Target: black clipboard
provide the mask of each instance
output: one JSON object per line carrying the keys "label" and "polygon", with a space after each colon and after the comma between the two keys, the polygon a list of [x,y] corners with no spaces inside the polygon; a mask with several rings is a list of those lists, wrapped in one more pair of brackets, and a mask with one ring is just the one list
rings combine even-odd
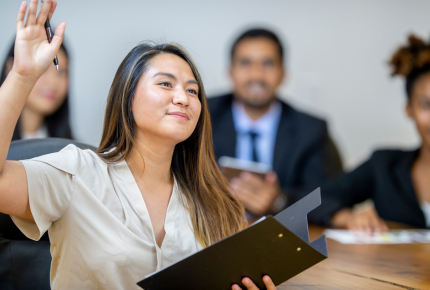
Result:
{"label": "black clipboard", "polygon": [[327,258],[328,254],[326,240],[324,235],[310,243],[307,222],[307,214],[321,204],[320,189],[318,188],[274,217],[268,217],[250,227],[208,247],[178,262],[148,276],[137,284],[145,290],[185,290],[229,290],[233,284],[238,284],[243,289],[247,289],[241,282],[241,278],[248,277],[262,290],[266,289],[262,281],[262,277],[267,274],[271,277],[274,283],[278,285]]}

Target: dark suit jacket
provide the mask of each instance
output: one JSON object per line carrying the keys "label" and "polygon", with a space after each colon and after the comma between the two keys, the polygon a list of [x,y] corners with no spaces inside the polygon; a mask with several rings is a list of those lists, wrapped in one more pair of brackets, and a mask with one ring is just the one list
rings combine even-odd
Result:
{"label": "dark suit jacket", "polygon": [[426,227],[425,217],[418,202],[411,178],[411,168],[414,161],[418,154],[418,150],[412,151],[390,150],[381,150],[373,153],[370,159],[351,172],[341,176],[321,187],[322,197],[322,205],[308,215],[310,221],[330,225],[329,219],[334,213],[343,208],[352,206],[369,198],[373,199],[377,211],[382,219],[411,225],[422,228]]}
{"label": "dark suit jacket", "polygon": [[[338,152],[328,135],[326,122],[298,111],[282,101],[282,114],[277,134],[274,153],[273,169],[277,174],[282,188],[289,198],[289,204],[296,201],[309,192],[322,184],[328,177],[333,176],[342,172],[342,166]],[[229,94],[208,99],[212,123],[215,155],[218,160],[222,156],[236,157],[236,133],[233,121],[232,110],[233,95]]]}

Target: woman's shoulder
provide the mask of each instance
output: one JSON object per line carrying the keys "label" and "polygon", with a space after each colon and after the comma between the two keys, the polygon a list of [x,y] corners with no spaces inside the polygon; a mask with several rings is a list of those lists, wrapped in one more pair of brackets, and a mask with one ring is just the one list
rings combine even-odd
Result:
{"label": "woman's shoulder", "polygon": [[95,152],[89,149],[82,149],[73,144],[69,144],[58,152],[53,153],[37,157],[29,160],[34,161],[38,161],[52,166],[58,169],[73,175],[76,175],[80,169],[88,168],[89,169],[105,168],[107,165]]}

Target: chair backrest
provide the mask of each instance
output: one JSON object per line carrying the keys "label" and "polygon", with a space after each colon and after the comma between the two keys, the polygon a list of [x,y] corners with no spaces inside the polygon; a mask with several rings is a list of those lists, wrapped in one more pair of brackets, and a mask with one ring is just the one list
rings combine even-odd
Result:
{"label": "chair backrest", "polygon": [[[28,289],[39,290],[46,290],[50,289],[50,269],[51,259],[49,238],[46,232],[39,242],[35,242],[25,237],[15,225],[9,215],[0,214],[0,288],[7,290],[24,290]],[[47,138],[45,139],[40,139],[20,140],[11,142],[10,148],[8,153],[7,160],[24,160],[51,153],[58,152],[69,144],[73,144],[82,149],[87,148],[93,150],[97,149],[92,146],[71,140],[59,138]]]}
{"label": "chair backrest", "polygon": [[19,140],[11,142],[9,151],[7,156],[7,160],[22,160],[29,159],[43,155],[53,153],[59,151],[68,145],[73,144],[82,149],[87,149],[95,150],[97,149],[93,146],[78,142],[72,140],[60,138],[46,138],[42,139],[37,139]]}

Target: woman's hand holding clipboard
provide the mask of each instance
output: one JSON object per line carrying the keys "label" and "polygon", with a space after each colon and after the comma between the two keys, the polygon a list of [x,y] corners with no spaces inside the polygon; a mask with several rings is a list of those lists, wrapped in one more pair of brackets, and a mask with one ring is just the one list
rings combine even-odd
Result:
{"label": "woman's hand holding clipboard", "polygon": [[[262,279],[265,285],[267,290],[276,290],[276,287],[273,282],[268,275],[265,275]],[[245,289],[252,290],[260,290],[252,281],[252,280],[246,277],[242,279],[242,283],[248,288]],[[242,290],[242,288],[236,284],[235,283],[232,287],[232,290]]]}

